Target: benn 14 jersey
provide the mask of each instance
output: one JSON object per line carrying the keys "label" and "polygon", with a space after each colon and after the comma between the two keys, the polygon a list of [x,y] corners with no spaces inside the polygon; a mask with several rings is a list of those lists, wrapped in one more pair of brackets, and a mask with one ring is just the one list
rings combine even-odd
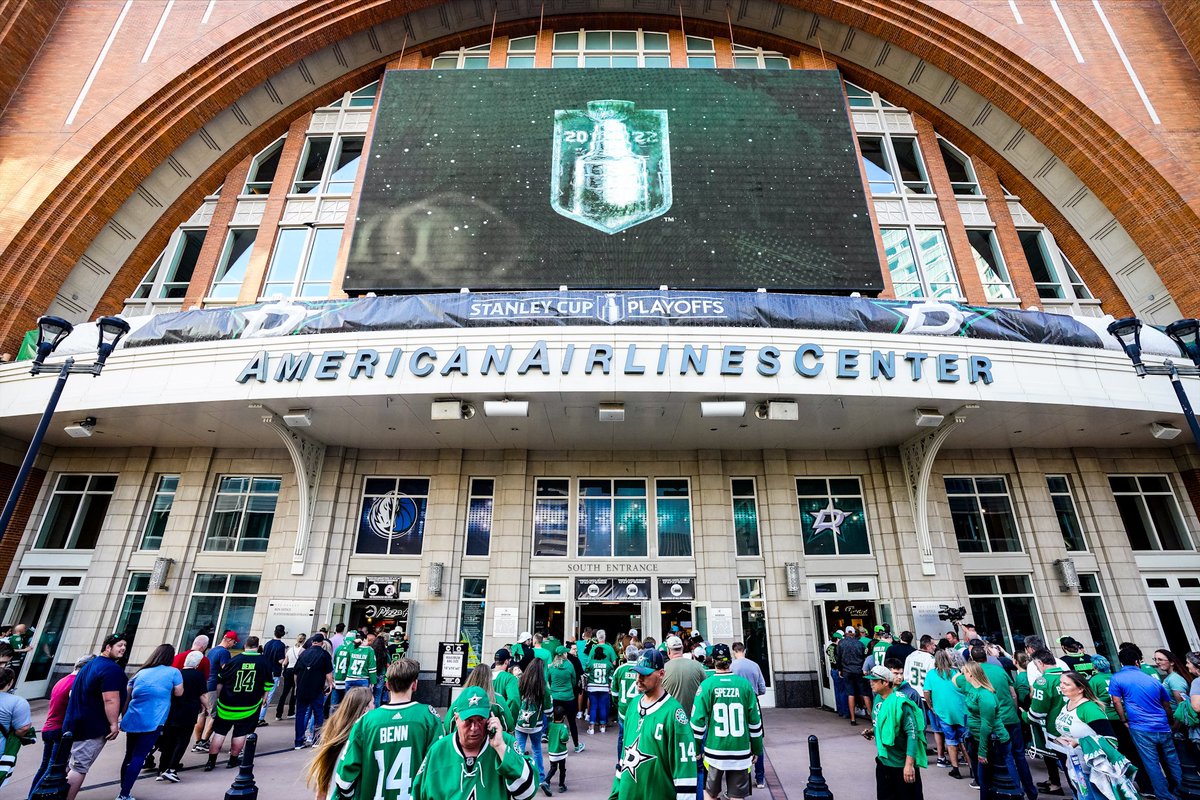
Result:
{"label": "benn 14 jersey", "polygon": [[618,667],[612,677],[610,691],[618,713],[618,718],[623,724],[625,717],[626,706],[630,700],[638,695],[637,682],[637,673],[632,669],[633,663],[628,662]]}
{"label": "benn 14 jersey", "polygon": [[330,800],[357,798],[361,800],[409,800],[413,781],[432,743],[440,737],[439,718],[430,706],[415,702],[387,704],[370,711],[355,723],[336,765]]}
{"label": "benn 14 jersey", "polygon": [[697,789],[697,767],[694,736],[686,713],[677,700],[665,693],[650,706],[642,706],[643,694],[636,695],[627,706],[621,759],[609,800],[694,800]]}
{"label": "benn 14 jersey", "polygon": [[696,693],[691,720],[691,726],[697,740],[702,743],[705,765],[723,771],[747,770],[752,766],[752,756],[761,756],[763,748],[761,715],[755,690],[745,678],[731,673],[717,673],[703,681]]}

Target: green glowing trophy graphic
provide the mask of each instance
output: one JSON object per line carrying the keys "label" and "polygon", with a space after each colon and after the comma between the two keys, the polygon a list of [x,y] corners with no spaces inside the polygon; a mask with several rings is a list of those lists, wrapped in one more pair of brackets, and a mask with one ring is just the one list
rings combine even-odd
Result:
{"label": "green glowing trophy graphic", "polygon": [[614,234],[664,214],[672,206],[672,195],[667,110],[635,109],[635,102],[620,100],[588,101],[586,111],[571,109],[555,111],[554,142],[551,188],[551,205],[557,213],[608,234]]}

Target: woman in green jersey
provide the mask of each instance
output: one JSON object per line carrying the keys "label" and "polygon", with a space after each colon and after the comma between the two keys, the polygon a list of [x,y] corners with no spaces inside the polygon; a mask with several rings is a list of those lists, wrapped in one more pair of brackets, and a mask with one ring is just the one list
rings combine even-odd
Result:
{"label": "woman in green jersey", "polygon": [[[1068,772],[1076,798],[1114,796],[1121,798],[1140,798],[1133,785],[1128,762],[1119,752],[1115,732],[1102,704],[1090,687],[1088,677],[1078,672],[1070,671],[1062,674],[1059,688],[1067,700],[1056,719],[1057,741],[1068,749]],[[1109,791],[1103,793],[1097,784],[1102,781]]]}
{"label": "woman in green jersey", "polygon": [[555,649],[553,659],[547,670],[547,678],[554,706],[562,707],[568,724],[572,740],[577,752],[581,752],[583,748],[580,746],[576,716],[578,709],[576,693],[581,675],[577,674],[573,665],[567,658],[568,649],[564,646],[560,646]]}
{"label": "woman in green jersey", "polygon": [[1010,737],[999,712],[999,702],[993,685],[979,662],[969,661],[963,667],[963,675],[965,679],[964,696],[969,734],[968,752],[976,766],[976,781],[979,785],[981,800],[988,797],[989,785],[995,780],[991,777],[1001,770],[1008,770],[1010,779],[1019,787],[1020,781],[1010,768],[1008,757],[1008,745]]}

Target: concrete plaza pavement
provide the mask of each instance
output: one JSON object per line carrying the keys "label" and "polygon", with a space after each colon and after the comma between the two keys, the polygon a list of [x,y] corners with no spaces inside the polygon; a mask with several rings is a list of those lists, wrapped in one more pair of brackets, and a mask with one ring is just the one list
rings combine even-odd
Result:
{"label": "concrete plaza pavement", "polygon": [[[809,775],[808,736],[813,733],[819,737],[824,775],[835,798],[839,800],[867,800],[875,796],[874,761],[875,746],[861,737],[862,726],[854,727],[831,712],[808,709],[773,709],[764,711],[768,762],[768,790],[755,790],[754,798],[776,800],[800,800]],[[294,727],[291,720],[275,721],[272,713],[269,726],[258,729],[259,741],[254,773],[261,800],[296,800],[314,795],[306,786],[304,774],[312,754],[311,750],[293,751],[292,746]],[[204,755],[188,752],[179,784],[156,782],[152,773],[143,773],[132,791],[137,800],[221,800],[237,772],[224,767],[226,752],[216,770],[203,773]],[[616,728],[611,726],[606,733],[589,736],[579,729],[586,751],[568,756],[567,797],[582,800],[602,800],[609,795],[616,756]],[[124,735],[105,747],[79,797],[83,800],[111,800],[117,796],[120,764],[124,754]],[[951,779],[946,771],[932,766],[921,775],[928,800],[974,800],[979,792],[968,787],[969,781]],[[2,799],[26,797],[41,756],[42,742],[22,749],[14,776],[0,793]],[[45,700],[33,703],[35,727],[45,716]],[[1031,764],[1037,781],[1046,778],[1040,763]]]}

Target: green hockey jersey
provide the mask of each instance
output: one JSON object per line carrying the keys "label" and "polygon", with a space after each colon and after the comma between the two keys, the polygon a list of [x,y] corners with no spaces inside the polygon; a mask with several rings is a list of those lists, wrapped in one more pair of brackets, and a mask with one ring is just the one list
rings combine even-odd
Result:
{"label": "green hockey jersey", "polygon": [[551,722],[547,736],[547,750],[549,760],[553,762],[563,761],[567,758],[570,735],[568,725],[560,722]]}
{"label": "green hockey jersey", "polygon": [[355,723],[335,767],[330,796],[331,800],[354,798],[364,800],[408,800],[416,773],[430,747],[440,736],[438,717],[430,706],[415,702],[382,705],[368,712]]}
{"label": "green hockey jersey", "polygon": [[1065,701],[1060,689],[1062,669],[1056,666],[1046,668],[1038,679],[1031,685],[1030,692],[1031,699],[1028,715],[1030,722],[1035,725],[1034,731],[1044,732],[1046,743],[1051,749],[1063,750],[1051,740],[1058,735],[1056,721]]}
{"label": "green hockey jersey", "polygon": [[339,689],[344,689],[346,680],[349,661],[349,652],[354,649],[353,640],[347,639],[343,644],[334,651],[332,659],[333,661],[333,672],[334,688]]}
{"label": "green hockey jersey", "polygon": [[875,642],[869,651],[870,655],[874,658],[876,665],[883,666],[887,649],[892,646],[892,642],[881,640]]}
{"label": "green hockey jersey", "polygon": [[366,680],[374,683],[376,676],[376,657],[373,649],[365,646],[351,647],[346,654],[347,658],[345,680]]}
{"label": "green hockey jersey", "polygon": [[760,709],[755,691],[746,678],[730,673],[718,673],[703,681],[696,693],[691,719],[691,726],[697,741],[702,744],[705,766],[727,771],[745,770],[752,766],[752,756],[761,756],[763,749],[763,729]]}
{"label": "green hockey jersey", "polygon": [[517,677],[510,672],[503,670],[493,670],[493,687],[495,698],[507,708],[509,717],[514,723],[519,712],[520,704],[518,681]]}
{"label": "green hockey jersey", "polygon": [[623,723],[625,718],[625,707],[630,700],[638,695],[637,682],[637,674],[632,668],[634,662],[628,662],[618,667],[614,673],[610,682],[610,693],[617,711],[619,720]]}
{"label": "green hockey jersey", "polygon": [[271,668],[264,657],[259,652],[246,650],[228,662],[222,670],[218,678],[220,690],[217,696],[217,715],[225,720],[242,720],[257,714],[266,692],[273,687],[274,681]]}
{"label": "green hockey jersey", "polygon": [[539,786],[538,776],[526,758],[519,754],[514,737],[505,733],[506,752],[502,761],[498,758],[495,750],[487,743],[477,758],[470,759],[464,756],[458,742],[457,734],[442,737],[431,746],[413,784],[411,796],[412,800],[528,800],[536,794]]}
{"label": "green hockey jersey", "polygon": [[593,658],[592,662],[588,666],[585,671],[588,691],[610,691],[610,677],[612,674],[612,666],[608,661],[603,659]]}
{"label": "green hockey jersey", "polygon": [[548,686],[543,692],[543,702],[540,706],[531,699],[522,699],[515,721],[516,730],[528,734],[541,733],[544,718],[548,716],[554,707]]}
{"label": "green hockey jersey", "polygon": [[610,795],[609,800],[694,800],[697,790],[697,766],[694,735],[687,715],[677,700],[665,693],[648,707],[642,704],[645,695],[636,695],[628,704],[622,744],[622,756]]}

